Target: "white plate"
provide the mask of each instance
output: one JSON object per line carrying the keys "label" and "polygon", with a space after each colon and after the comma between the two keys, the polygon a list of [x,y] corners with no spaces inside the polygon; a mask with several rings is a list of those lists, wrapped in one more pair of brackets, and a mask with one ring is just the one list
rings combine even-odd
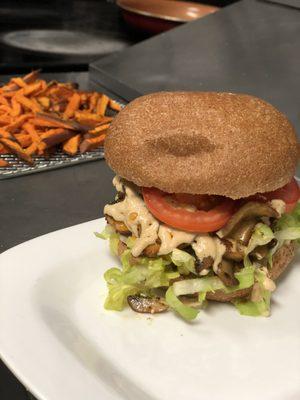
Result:
{"label": "white plate", "polygon": [[93,237],[93,231],[102,229],[104,220],[97,220],[52,233],[27,242],[0,255],[0,355],[16,375],[38,398],[46,400],[101,400],[120,399],[143,400],[241,400],[295,400],[300,398],[300,326],[299,297],[300,271],[296,261],[273,296],[272,317],[268,318],[241,317],[231,305],[213,304],[200,314],[200,318],[194,323],[186,323],[171,313],[149,317],[127,310],[121,313],[104,311],[103,304],[106,288],[101,276],[107,268],[116,265],[117,261],[108,254],[107,243]]}

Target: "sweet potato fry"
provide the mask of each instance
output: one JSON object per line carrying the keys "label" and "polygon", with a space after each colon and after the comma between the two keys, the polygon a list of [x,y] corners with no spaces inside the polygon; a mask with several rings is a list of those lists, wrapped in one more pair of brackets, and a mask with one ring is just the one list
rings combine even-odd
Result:
{"label": "sweet potato fry", "polygon": [[104,124],[99,126],[98,126],[94,129],[89,131],[90,134],[95,135],[99,134],[99,133],[108,129],[110,125],[111,124]]}
{"label": "sweet potato fry", "polygon": [[0,159],[0,168],[7,167],[9,164],[6,160],[2,159]]}
{"label": "sweet potato fry", "polygon": [[0,138],[0,142],[14,154],[18,156],[19,158],[23,160],[29,164],[33,164],[33,162],[32,158],[28,155],[26,153],[19,144],[8,139]]}
{"label": "sweet potato fry", "polygon": [[109,98],[104,93],[98,101],[96,110],[96,114],[101,115],[99,116],[104,116],[106,111],[107,106],[109,102]]}
{"label": "sweet potato fry", "polygon": [[[23,81],[28,84],[34,82],[37,78],[41,70],[39,69],[31,72],[23,77]],[[15,83],[11,81],[9,81],[11,82],[1,88],[4,91],[14,91],[19,89],[19,86]]]}
{"label": "sweet potato fry", "polygon": [[2,128],[0,128],[0,138],[4,138],[9,139],[14,141],[15,139],[11,134],[11,133]]}
{"label": "sweet potato fry", "polygon": [[106,135],[104,134],[101,135],[95,138],[85,139],[80,145],[80,152],[83,153],[97,148],[101,146],[103,143]]}
{"label": "sweet potato fry", "polygon": [[17,101],[23,106],[29,109],[34,112],[40,112],[41,110],[40,106],[36,103],[30,99],[20,94],[19,94],[15,96],[16,101]]}
{"label": "sweet potato fry", "polygon": [[23,127],[27,132],[33,143],[36,143],[39,154],[43,154],[42,153],[45,148],[45,144],[43,143],[42,142],[41,138],[35,129],[35,128],[32,124],[28,123],[25,123]]}
{"label": "sweet potato fry", "polygon": [[89,131],[89,127],[82,125],[75,121],[66,121],[62,119],[52,115],[50,114],[38,113],[35,115],[38,117],[31,121],[34,125],[41,126],[55,127],[73,130],[83,132]]}
{"label": "sweet potato fry", "polygon": [[21,115],[13,122],[5,127],[6,130],[12,133],[13,133],[21,127],[24,123],[24,122],[32,117],[32,114],[28,113],[30,114],[25,114]]}
{"label": "sweet potato fry", "polygon": [[0,115],[0,126],[4,126],[10,124],[11,122],[11,118],[13,118],[9,115]]}
{"label": "sweet potato fry", "polygon": [[23,78],[19,77],[14,77],[16,78],[12,78],[11,81],[11,82],[15,84],[19,87],[21,88],[25,88],[27,85],[25,81],[24,82]]}
{"label": "sweet potato fry", "polygon": [[0,104],[5,105],[8,107],[9,107],[9,104],[6,98],[2,95],[0,95]]}
{"label": "sweet potato fry", "polygon": [[121,112],[122,107],[116,102],[114,100],[110,99],[109,102],[109,107],[114,110],[119,112],[120,110]]}
{"label": "sweet potato fry", "polygon": [[76,132],[70,130],[59,128],[57,129],[49,130],[49,131],[41,135],[42,142],[47,146],[44,148],[48,148],[58,144],[64,142],[69,139],[73,136],[76,135]]}
{"label": "sweet potato fry", "polygon": [[26,148],[25,151],[27,155],[31,156],[37,152],[38,150],[38,148],[37,143],[33,142],[34,143],[30,143],[32,144]]}
{"label": "sweet potato fry", "polygon": [[63,146],[63,151],[68,154],[72,156],[76,154],[78,150],[80,141],[81,139],[81,135],[79,134],[77,134],[66,141]]}
{"label": "sweet potato fry", "polygon": [[50,98],[45,96],[41,96],[37,98],[38,101],[43,108],[44,110],[48,110],[50,106]]}
{"label": "sweet potato fry", "polygon": [[20,115],[22,111],[22,108],[19,102],[14,98],[12,98],[11,103],[12,107],[11,111],[11,115],[14,117],[16,117]]}
{"label": "sweet potato fry", "polygon": [[89,112],[94,112],[97,105],[97,102],[99,98],[100,97],[98,93],[94,92],[90,97],[89,102],[89,109],[88,107]]}
{"label": "sweet potato fry", "polygon": [[0,154],[9,154],[9,150],[2,144],[0,142]]}
{"label": "sweet potato fry", "polygon": [[47,82],[42,79],[38,79],[38,71],[34,71],[24,77],[16,77],[11,79],[8,84],[0,87],[0,154],[14,154],[21,159],[29,163],[33,163],[32,155],[36,154],[48,157],[60,147],[66,153],[72,156],[79,151],[83,152],[92,150],[102,145],[107,131],[113,118],[112,116],[105,116],[107,108],[117,111],[121,110],[119,105],[105,94],[78,90],[78,85],[73,83],[59,83],[55,81]]}
{"label": "sweet potato fry", "polygon": [[65,119],[74,117],[75,110],[76,111],[78,110],[80,105],[81,99],[80,95],[78,93],[74,93],[72,97],[70,99],[68,104],[66,108],[63,116]]}
{"label": "sweet potato fry", "polygon": [[12,114],[12,110],[10,106],[8,105],[9,106],[2,104],[0,106],[0,111],[2,111],[9,114]]}
{"label": "sweet potato fry", "polygon": [[18,134],[15,134],[15,137],[18,142],[23,148],[26,147],[30,146],[32,143],[32,139],[29,135],[22,133]]}
{"label": "sweet potato fry", "polygon": [[29,84],[25,87],[24,88],[23,92],[24,96],[27,96],[32,95],[42,89],[42,87],[43,81],[39,81]]}

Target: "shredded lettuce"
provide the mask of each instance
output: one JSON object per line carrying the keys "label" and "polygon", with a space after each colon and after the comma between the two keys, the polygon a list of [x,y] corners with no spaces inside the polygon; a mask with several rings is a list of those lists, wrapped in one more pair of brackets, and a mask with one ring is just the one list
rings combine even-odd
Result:
{"label": "shredded lettuce", "polygon": [[190,254],[184,251],[178,249],[174,249],[171,254],[171,258],[172,262],[176,265],[180,274],[184,275],[188,275],[190,273],[194,273],[195,275],[195,257],[194,257]]}
{"label": "shredded lettuce", "polygon": [[249,243],[247,247],[246,252],[247,255],[253,251],[257,246],[262,246],[267,244],[274,238],[274,234],[271,228],[265,224],[261,223],[258,223],[255,227],[255,229],[250,239]]}
{"label": "shredded lettuce", "polygon": [[289,241],[292,240],[299,244],[300,244],[300,203],[298,202],[294,210],[290,213],[283,214],[276,222],[273,228],[274,230],[274,236],[277,240],[277,244],[270,251],[268,257],[268,261],[270,266],[272,267],[273,256],[276,251],[283,245],[285,241]]}
{"label": "shredded lettuce", "polygon": [[254,276],[255,274],[255,266],[251,265],[241,269],[240,271],[234,274],[237,279],[239,282],[239,284],[233,287],[225,287],[225,292],[227,293],[231,293],[236,291],[239,290],[251,287],[254,284],[255,280]]}
{"label": "shredded lettuce", "polygon": [[119,311],[123,309],[126,304],[127,296],[131,294],[144,294],[148,295],[152,289],[163,287],[169,287],[171,279],[177,278],[181,275],[177,271],[173,271],[170,267],[171,261],[162,257],[152,258],[143,257],[139,258],[137,264],[132,264],[132,258],[130,250],[125,250],[121,257],[122,269],[114,268],[109,269],[104,275],[109,291],[105,304],[105,308]]}
{"label": "shredded lettuce", "polygon": [[108,285],[109,289],[109,293],[106,299],[104,304],[104,308],[108,310],[121,311],[123,310],[125,306],[127,301],[127,297],[130,295],[134,295],[140,292],[139,288],[133,285],[117,284],[119,285]]}
{"label": "shredded lettuce", "polygon": [[102,232],[101,233],[95,232],[94,233],[96,237],[105,240],[109,240],[109,243],[110,251],[113,255],[117,255],[118,257],[118,247],[120,236],[120,234],[116,232],[112,226],[108,225],[106,225],[106,226]]}
{"label": "shredded lettuce", "polygon": [[300,226],[297,228],[287,228],[276,232],[275,235],[276,239],[280,241],[291,240],[299,240],[300,238]]}
{"label": "shredded lettuce", "polygon": [[255,273],[255,280],[259,286],[258,288],[260,292],[260,297],[259,295],[257,301],[239,299],[235,301],[234,300],[234,304],[240,313],[241,315],[252,316],[270,316],[270,306],[271,292],[265,289],[264,285],[264,281],[266,278],[266,272],[256,268]]}
{"label": "shredded lettuce", "polygon": [[188,279],[176,282],[173,285],[174,294],[177,296],[197,293],[202,292],[207,292],[225,288],[225,286],[219,278],[215,276],[211,277],[205,277],[192,279]]}
{"label": "shredded lettuce", "polygon": [[97,232],[94,232],[94,235],[98,238],[105,240],[109,239],[111,234],[116,232],[114,230],[110,225],[106,225],[106,226],[102,232],[101,233]]}
{"label": "shredded lettuce", "polygon": [[196,318],[199,312],[199,310],[183,304],[178,298],[175,294],[172,286],[167,290],[166,295],[166,301],[169,306],[173,309],[182,317],[186,320],[188,321],[192,320]]}
{"label": "shredded lettuce", "polygon": [[109,238],[109,242],[110,250],[112,254],[118,256],[118,247],[120,235],[117,233],[112,233]]}
{"label": "shredded lettuce", "polygon": [[199,307],[200,305],[203,309],[205,307],[207,303],[206,298],[206,292],[200,292],[198,295]]}
{"label": "shredded lettuce", "polygon": [[220,289],[224,290],[227,293],[233,292],[242,289],[247,288],[252,286],[254,282],[254,274],[255,268],[252,266],[243,268],[240,272],[234,273],[239,282],[239,284],[231,288],[225,286],[219,278],[215,276],[211,276],[192,279],[188,279],[176,282],[173,284],[174,292],[176,296],[191,294],[196,293],[206,293],[211,291],[213,292]]}
{"label": "shredded lettuce", "polygon": [[300,245],[300,203],[298,202],[294,210],[290,213],[283,214],[280,219],[279,218],[274,227],[275,233],[275,237],[281,244],[286,240],[290,240],[297,241]]}
{"label": "shredded lettuce", "polygon": [[252,264],[249,258],[249,254],[258,246],[262,246],[268,244],[275,237],[273,232],[271,228],[265,224],[261,223],[258,223],[255,227],[255,229],[251,237],[248,245],[245,252],[244,263],[244,268],[251,267]]}

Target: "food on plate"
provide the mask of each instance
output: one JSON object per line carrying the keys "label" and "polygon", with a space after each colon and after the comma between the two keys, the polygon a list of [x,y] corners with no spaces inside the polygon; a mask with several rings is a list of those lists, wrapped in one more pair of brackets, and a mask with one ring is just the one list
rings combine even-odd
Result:
{"label": "food on plate", "polygon": [[[68,155],[73,156],[78,153],[84,153],[102,146],[108,129],[115,113],[121,110],[120,105],[104,94],[93,92],[79,91],[75,83],[61,83],[54,81],[47,82],[39,77],[39,71],[34,71],[23,77],[12,78],[10,82],[0,87],[0,155],[13,154],[30,165],[34,164],[34,155],[47,157],[51,152],[60,149]],[[10,163],[0,158],[0,167],[7,167]]]}
{"label": "food on plate", "polygon": [[158,313],[172,309],[187,320],[193,320],[206,301],[232,302],[242,315],[267,316],[270,312],[270,297],[276,286],[276,281],[294,257],[296,243],[300,238],[300,221],[299,188],[294,176],[297,160],[297,141],[294,129],[286,117],[274,107],[259,98],[242,94],[198,92],[163,92],[143,96],[133,101],[122,110],[111,124],[104,144],[106,161],[117,174],[113,180],[117,194],[113,203],[106,205],[104,209],[107,225],[104,232],[96,235],[109,240],[111,252],[121,259],[122,268],[110,268],[104,275],[108,288],[105,309],[122,310],[127,303],[135,311],[145,313]]}

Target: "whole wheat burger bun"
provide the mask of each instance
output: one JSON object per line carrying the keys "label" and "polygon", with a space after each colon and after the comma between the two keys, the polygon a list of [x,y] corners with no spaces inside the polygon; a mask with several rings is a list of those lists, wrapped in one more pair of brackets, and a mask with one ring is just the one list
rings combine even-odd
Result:
{"label": "whole wheat burger bun", "polygon": [[140,97],[133,101],[118,114],[111,124],[105,143],[105,156],[108,164],[119,175],[140,186],[157,188],[170,193],[183,193],[223,195],[235,199],[261,192],[271,191],[283,186],[290,181],[295,171],[297,159],[297,140],[293,126],[283,114],[267,102],[253,96],[242,94],[203,92],[160,92]]}

